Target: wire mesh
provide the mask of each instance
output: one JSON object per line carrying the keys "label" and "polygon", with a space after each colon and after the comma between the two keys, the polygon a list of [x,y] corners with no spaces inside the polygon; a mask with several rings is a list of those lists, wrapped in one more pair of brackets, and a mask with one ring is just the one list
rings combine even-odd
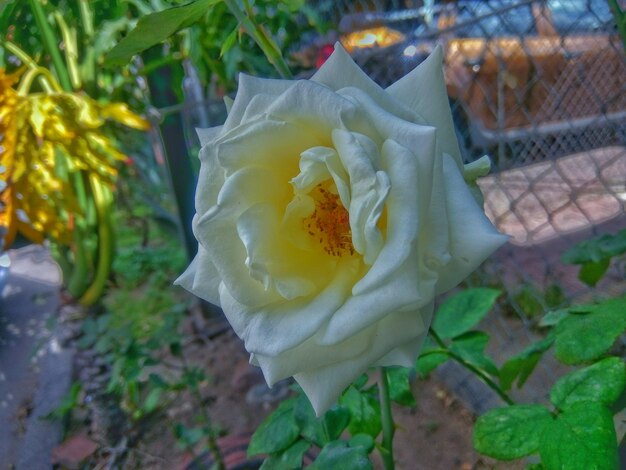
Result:
{"label": "wire mesh", "polygon": [[[497,358],[509,357],[537,337],[536,321],[547,310],[600,295],[615,295],[625,291],[624,262],[615,262],[607,277],[592,291],[577,279],[577,268],[562,264],[559,256],[574,244],[598,233],[614,232],[626,225],[626,63],[623,44],[606,0],[549,0],[493,1],[459,0],[454,2],[390,1],[333,2],[334,8],[327,9],[328,1],[311,1],[334,23],[342,43],[371,78],[385,88],[419,64],[438,43],[443,47],[445,75],[456,131],[466,163],[486,154],[491,157],[494,171],[479,182],[485,196],[485,211],[498,229],[512,238],[469,282],[505,288],[509,305],[482,326],[492,335],[491,353]],[[462,371],[450,365],[441,375],[472,409],[481,412],[498,402]],[[543,362],[521,398],[528,400],[540,400],[553,382],[558,363]]]}
{"label": "wire mesh", "polygon": [[[593,292],[577,279],[577,267],[562,264],[560,257],[569,247],[597,233],[613,233],[626,225],[626,57],[613,17],[606,0],[460,0],[453,2],[397,0],[307,0],[331,26],[331,32],[315,41],[318,47],[339,38],[355,60],[380,86],[388,86],[417,66],[440,43],[444,53],[444,70],[456,131],[466,163],[486,154],[492,157],[493,172],[479,181],[485,197],[485,212],[501,232],[511,235],[510,242],[468,280],[468,285],[493,285],[505,290],[508,302],[480,326],[492,336],[489,352],[499,363],[539,337],[537,321],[547,310],[605,295],[616,295],[626,290],[624,260],[617,260]],[[198,101],[198,93],[187,92],[191,99],[178,109],[162,109],[163,114],[180,113],[186,124],[189,155],[197,154],[198,142],[192,127],[221,124],[225,111],[222,103]],[[497,398],[460,369],[448,365],[440,377],[478,413],[498,403]],[[516,392],[523,401],[543,400],[561,366],[549,360],[541,362],[524,391]]]}

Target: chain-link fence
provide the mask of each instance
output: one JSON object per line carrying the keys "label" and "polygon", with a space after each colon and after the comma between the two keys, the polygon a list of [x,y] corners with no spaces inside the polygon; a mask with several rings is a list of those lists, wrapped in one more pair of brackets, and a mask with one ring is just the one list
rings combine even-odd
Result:
{"label": "chain-link fence", "polygon": [[[359,65],[379,84],[386,87],[417,66],[439,43],[443,48],[445,77],[463,158],[468,162],[486,154],[492,158],[494,172],[478,181],[485,195],[485,210],[499,230],[511,236],[511,240],[469,280],[469,284],[498,286],[507,292],[507,304],[482,327],[493,336],[489,351],[500,362],[538,337],[536,322],[549,309],[590,299],[592,295],[615,294],[625,291],[625,264],[617,262],[593,292],[577,279],[577,268],[561,263],[560,255],[576,243],[598,233],[615,232],[626,225],[626,63],[623,44],[606,0],[549,0],[424,2],[416,0],[371,0],[349,1],[308,0],[330,26],[332,31],[314,42],[320,48],[339,39]],[[222,102],[202,102],[192,79],[187,84],[190,101],[182,106],[160,110],[162,114],[182,113],[189,155],[197,154],[198,142],[192,127],[221,124],[225,111]],[[497,401],[469,376],[451,366],[441,377],[476,411],[482,411]],[[554,381],[556,363],[543,362],[530,379],[525,398],[532,400],[541,398]]]}
{"label": "chain-link fence", "polygon": [[[545,311],[575,301],[588,300],[591,296],[624,292],[626,267],[618,262],[593,292],[577,279],[577,268],[561,263],[560,255],[576,243],[597,233],[614,232],[626,225],[626,62],[623,43],[607,0],[560,0],[492,1],[460,0],[452,2],[364,1],[346,2],[315,2],[337,26],[337,35],[356,61],[380,86],[388,86],[419,64],[438,43],[443,47],[445,76],[456,128],[464,160],[470,162],[485,154],[491,157],[495,170],[479,183],[484,193],[486,213],[500,230],[513,238],[470,282],[504,287],[508,295],[508,311],[502,310],[484,326],[493,338],[491,353],[497,358],[506,358],[537,337],[536,322]],[[473,380],[458,369],[441,375],[478,412],[494,403]],[[534,400],[544,395],[553,381],[556,364],[544,363],[530,384],[526,398]]]}

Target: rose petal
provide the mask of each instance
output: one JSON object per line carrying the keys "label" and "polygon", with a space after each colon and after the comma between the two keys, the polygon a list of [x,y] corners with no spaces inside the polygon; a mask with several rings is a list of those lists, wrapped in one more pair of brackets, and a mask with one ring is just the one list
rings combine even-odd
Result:
{"label": "rose petal", "polygon": [[201,164],[198,177],[198,184],[196,190],[195,201],[196,213],[203,214],[216,204],[218,195],[225,179],[225,174],[224,169],[220,166],[215,153],[215,147],[209,144],[204,146],[200,151],[199,156]]}
{"label": "rose petal", "polygon": [[222,131],[223,126],[215,126],[217,127],[205,128],[195,128],[196,132],[201,145],[203,147],[212,141],[215,140]]}
{"label": "rose petal", "polygon": [[359,134],[336,129],[332,133],[334,144],[340,159],[349,176],[350,186],[350,204],[348,208],[350,225],[354,249],[363,255],[365,264],[372,264],[378,255],[383,245],[383,239],[377,224],[382,212],[384,203],[390,190],[390,184],[388,178],[384,173],[376,171],[380,164],[380,158],[377,147],[371,139]]}
{"label": "rose petal", "polygon": [[[339,361],[314,369],[308,369],[306,364],[294,377],[303,389],[310,401],[318,416],[322,414],[333,405],[342,391],[370,366],[381,360],[400,345],[425,337],[429,328],[422,316],[429,318],[430,310],[422,314],[420,310],[415,311],[391,313],[383,319],[357,335],[371,335],[375,339],[365,351],[355,354],[352,358]],[[329,347],[336,350],[338,354],[344,354],[342,346]],[[310,362],[315,362],[313,357]]]}
{"label": "rose petal", "polygon": [[410,149],[418,149],[422,140],[425,135],[432,133],[433,127],[414,122],[419,120],[417,116],[411,113],[404,118],[398,117],[397,113],[393,113],[382,107],[371,97],[362,91],[354,87],[350,87],[339,90],[338,93],[345,97],[349,97],[357,101],[362,109],[369,117],[375,130],[374,135],[385,136],[378,144],[382,146],[384,139],[391,139]]}
{"label": "rose petal", "polygon": [[290,301],[281,300],[277,303],[260,308],[251,308],[237,301],[222,282],[219,289],[221,305],[227,318],[240,338],[244,339],[245,347],[249,352],[266,356],[276,356],[302,343],[314,334],[345,301],[349,294],[355,278],[360,271],[361,264],[358,260],[351,258],[341,260],[332,273],[332,279],[325,288],[314,296],[307,298],[300,298]]}
{"label": "rose petal", "polygon": [[215,305],[220,305],[219,298],[219,286],[220,280],[219,275],[209,256],[202,246],[198,246],[198,252],[186,270],[179,278],[175,280],[174,284],[179,285],[191,292],[198,297],[203,299]]}
{"label": "rose petal", "polygon": [[[347,89],[357,89],[370,98],[378,107],[395,116],[411,122],[415,121],[417,115],[409,108],[403,105],[402,100],[398,100],[393,97],[366,75],[352,59],[340,43],[336,43],[334,52],[324,64],[313,76],[311,80],[325,85],[339,94],[349,96],[349,94],[343,92]],[[348,126],[351,131],[362,131],[352,126]]]}
{"label": "rose petal", "polygon": [[[432,190],[431,183],[435,166],[435,152],[434,129],[430,128],[430,138],[423,141],[417,156],[407,149],[392,140],[386,141],[381,152],[392,185],[387,201],[387,230],[385,243],[377,259],[368,272],[352,289],[353,295],[335,314],[324,330],[321,341],[325,344],[335,344],[344,340],[347,336],[368,326],[384,317],[387,312],[409,307],[419,308],[432,300],[438,274],[430,271],[422,259],[439,259],[441,255],[428,237],[423,238],[418,235],[429,228],[433,221],[429,216],[429,207],[431,200],[427,192]],[[447,239],[443,232],[438,237]]]}
{"label": "rose petal", "polygon": [[386,89],[389,94],[409,107],[421,117],[420,123],[436,127],[441,151],[451,155],[461,168],[462,162],[457,139],[454,130],[454,125],[450,108],[448,104],[448,98],[443,71],[443,54],[441,46],[437,45],[435,49],[425,60],[409,73]]}
{"label": "rose petal", "polygon": [[[247,251],[246,265],[249,269],[252,277],[262,282],[266,290],[274,289],[283,297],[288,300],[313,294],[325,286],[331,278],[331,274],[336,265],[336,261],[326,257],[322,257],[316,252],[302,250],[291,244],[281,232],[281,215],[279,210],[270,204],[256,204],[241,214],[237,222],[237,231]],[[306,270],[302,270],[302,266],[307,266]]]}
{"label": "rose petal", "polygon": [[348,122],[351,130],[371,129],[371,125],[356,103],[336,93],[324,86],[312,81],[297,81],[294,85],[277,98],[273,104],[263,111],[268,119],[286,121],[299,126],[302,134],[308,134],[317,141],[318,145],[331,147],[331,130],[339,128],[345,128]]}
{"label": "rose petal", "polygon": [[440,279],[437,285],[437,293],[445,292],[454,287],[479,266],[486,258],[507,241],[509,237],[498,232],[476,202],[464,181],[463,176],[452,157],[445,155],[443,160],[446,209],[449,220],[454,221],[449,225],[450,247],[451,261],[439,271]]}
{"label": "rose petal", "polygon": [[312,132],[309,132],[295,124],[281,121],[260,119],[242,126],[220,137],[217,143],[217,156],[219,163],[226,171],[227,176],[241,168],[252,166],[264,167],[272,170],[284,183],[288,183],[292,178],[298,174],[298,165],[301,153],[309,148],[320,145],[319,141]]}
{"label": "rose petal", "polygon": [[256,96],[260,94],[271,96],[278,96],[283,93],[292,86],[294,82],[290,81],[274,79],[267,79],[255,77],[246,74],[240,73],[238,77],[239,81],[238,86],[238,90],[235,99],[230,108],[227,119],[224,124],[224,131],[228,131],[241,124],[242,118],[251,100]]}
{"label": "rose petal", "polygon": [[239,238],[236,227],[236,221],[243,212],[253,205],[263,202],[278,204],[288,199],[290,191],[288,182],[280,179],[274,172],[265,168],[257,168],[250,166],[237,171],[226,180],[218,196],[217,205],[202,215],[194,217],[193,226],[195,236],[205,249],[221,278],[235,298],[247,305],[265,305],[281,298],[273,291],[266,291],[261,283],[251,278],[245,264],[247,254],[244,245]]}

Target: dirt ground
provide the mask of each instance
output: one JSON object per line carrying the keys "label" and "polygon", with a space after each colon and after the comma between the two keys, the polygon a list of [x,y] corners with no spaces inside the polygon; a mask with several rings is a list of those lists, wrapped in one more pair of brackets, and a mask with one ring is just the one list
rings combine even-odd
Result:
{"label": "dirt ground", "polygon": [[[472,426],[474,418],[461,403],[448,393],[435,377],[425,381],[418,380],[413,385],[417,406],[412,409],[395,406],[393,412],[398,426],[394,442],[398,470],[443,470],[522,469],[522,465],[498,464],[481,457],[473,451],[471,441]],[[249,435],[279,402],[252,404],[245,398],[253,387],[262,387],[263,380],[258,370],[247,364],[247,355],[240,341],[230,329],[209,342],[188,346],[187,355],[193,363],[206,365],[211,381],[203,386],[201,391],[204,402],[209,404],[210,419],[228,436],[223,442],[227,442],[232,436]],[[184,469],[193,459],[192,455],[176,447],[174,439],[164,420],[160,420],[149,431],[138,448],[130,452],[127,468],[157,469]],[[171,419],[192,423],[197,413],[196,404],[186,400],[174,405],[168,414]],[[380,461],[375,460],[375,468],[382,468]],[[288,393],[287,387],[283,385],[283,392]]]}

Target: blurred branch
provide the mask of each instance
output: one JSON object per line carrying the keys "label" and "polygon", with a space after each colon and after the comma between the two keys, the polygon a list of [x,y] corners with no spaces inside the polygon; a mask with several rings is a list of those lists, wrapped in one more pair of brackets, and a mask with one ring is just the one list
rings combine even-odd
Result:
{"label": "blurred branch", "polygon": [[240,6],[238,0],[223,0],[228,8],[248,34],[256,43],[260,48],[270,63],[276,70],[283,79],[292,79],[293,77],[288,65],[284,59],[280,50],[271,37],[267,34],[263,28],[254,21],[254,17],[249,7],[247,12]]}
{"label": "blurred branch", "polygon": [[29,89],[35,75],[39,75],[40,84],[46,93],[51,93],[55,91],[62,91],[56,80],[52,75],[49,70],[39,66],[26,52],[10,41],[0,41],[0,46],[1,46],[15,56],[31,70],[36,72],[28,73],[24,76],[23,80],[18,89],[18,92],[23,93]]}
{"label": "blurred branch", "polygon": [[63,16],[59,11],[55,11],[53,15],[61,32],[64,45],[65,64],[66,64],[71,83],[73,89],[80,89],[82,85],[81,78],[79,73],[77,64],[78,54],[78,50],[76,40],[76,30],[68,26]]}
{"label": "blurred branch", "polygon": [[72,91],[72,87],[69,75],[65,64],[59,50],[59,46],[54,33],[48,23],[42,6],[39,0],[29,0],[30,5],[38,28],[40,32],[42,41],[45,49],[50,56],[58,78],[62,88],[66,91]]}

